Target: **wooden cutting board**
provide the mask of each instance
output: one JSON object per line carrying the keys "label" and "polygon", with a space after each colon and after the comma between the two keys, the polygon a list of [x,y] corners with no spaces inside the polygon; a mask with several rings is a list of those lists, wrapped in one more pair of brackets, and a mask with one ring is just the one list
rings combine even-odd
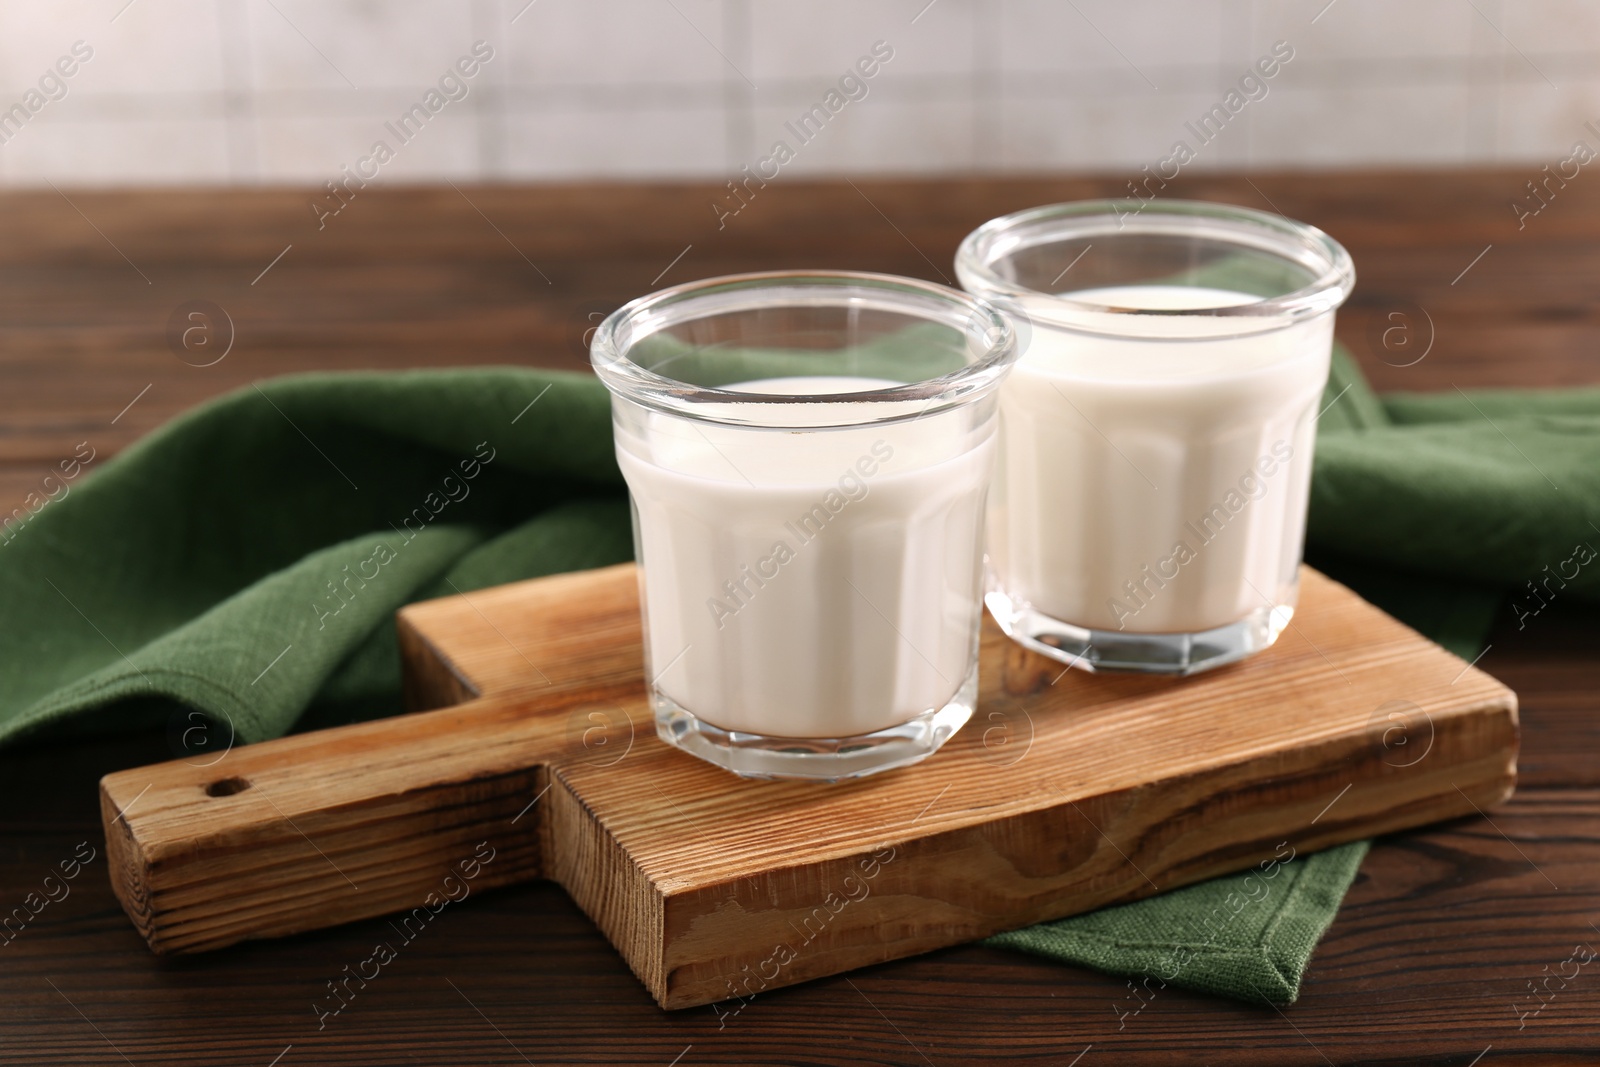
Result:
{"label": "wooden cutting board", "polygon": [[1514,693],[1315,571],[1304,570],[1300,612],[1274,648],[1244,663],[1183,680],[1068,671],[1009,642],[986,617],[981,657],[982,694],[975,717],[942,751],[915,767],[839,784],[744,781],[660,743],[644,693],[636,578],[633,565],[545,578],[414,605],[398,614],[409,705],[424,712],[236,748],[209,767],[178,761],[115,773],[102,780],[102,807],[114,890],[155,952],[194,952],[391,913],[408,930],[473,892],[535,878],[555,879],[593,919],[664,1008],[726,1000],[1156,893],[1284,856],[1477,811],[1506,799],[1514,788],[1519,724]]}

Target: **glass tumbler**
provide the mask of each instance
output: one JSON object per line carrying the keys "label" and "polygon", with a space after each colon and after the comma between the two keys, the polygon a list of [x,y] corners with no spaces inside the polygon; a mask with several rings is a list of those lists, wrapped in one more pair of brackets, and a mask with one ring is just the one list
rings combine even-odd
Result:
{"label": "glass tumbler", "polygon": [[592,341],[592,365],[612,395],[616,453],[632,499],[644,625],[646,674],[661,739],[745,777],[838,780],[912,763],[934,752],[967,721],[976,698],[984,517],[996,445],[997,389],[1016,355],[1007,319],[965,293],[920,281],[872,274],[798,271],[725,277],[681,285],[635,300],[606,318]]}
{"label": "glass tumbler", "polygon": [[1182,675],[1233,662],[1272,644],[1296,609],[1318,406],[1328,377],[1335,311],[1354,287],[1354,270],[1348,252],[1319,229],[1278,216],[1226,205],[1175,201],[1069,203],[1027,210],[988,222],[963,240],[955,264],[962,286],[1012,317],[1023,354],[1001,391],[1001,463],[990,505],[987,604],[1001,627],[1017,642],[1058,660],[1083,667]]}

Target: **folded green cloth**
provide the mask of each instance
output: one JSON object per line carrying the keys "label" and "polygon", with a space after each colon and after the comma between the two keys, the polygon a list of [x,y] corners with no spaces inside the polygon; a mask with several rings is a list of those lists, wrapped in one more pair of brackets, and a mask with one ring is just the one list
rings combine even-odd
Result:
{"label": "folded green cloth", "polygon": [[398,711],[399,663],[391,617],[406,602],[526,577],[622,562],[632,554],[626,493],[612,453],[608,397],[593,378],[503,369],[294,377],[235,392],[178,418],[0,532],[0,536],[0,742],[34,731],[136,729],[168,723],[174,702],[209,713],[243,743],[279,736],[307,720],[320,725]]}
{"label": "folded green cloth", "polygon": [[[0,531],[0,743],[166,728],[200,711],[221,735],[244,743],[399,710],[394,609],[413,600],[631,558],[626,492],[613,458],[607,394],[589,376],[497,369],[287,377],[234,393],[186,414],[81,478],[59,480],[53,498],[32,498]],[[1576,547],[1600,517],[1600,391],[1376,399],[1341,356],[1319,440],[1311,523],[1312,549],[1338,548],[1323,565],[1400,615],[1467,652],[1502,594],[1554,568],[1565,576]],[[1212,913],[1259,891],[1244,874],[1002,937],[1002,941],[1095,967],[1251,999],[1293,1000],[1304,964],[1358,866],[1363,844],[1274,866],[1267,897],[1220,925]],[[1543,596],[1594,596],[1600,569],[1583,566]]]}
{"label": "folded green cloth", "polygon": [[1332,920],[1370,845],[1360,841],[1299,858],[1287,842],[1257,868],[1124,905],[1004,933],[987,939],[989,945],[1012,948],[1132,977],[1113,1007],[1123,1024],[1169,984],[1249,1000],[1289,1003],[1296,999],[1302,975],[1316,945]]}

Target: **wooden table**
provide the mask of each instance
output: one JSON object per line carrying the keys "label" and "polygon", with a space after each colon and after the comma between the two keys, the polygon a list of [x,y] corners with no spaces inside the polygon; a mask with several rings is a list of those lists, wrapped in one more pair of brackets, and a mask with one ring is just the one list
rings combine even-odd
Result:
{"label": "wooden table", "polygon": [[[1400,1064],[1593,1063],[1600,1055],[1600,965],[1584,968],[1534,1017],[1529,983],[1557,973],[1578,944],[1600,949],[1600,618],[1593,609],[1558,601],[1520,630],[1507,612],[1481,665],[1520,692],[1524,725],[1521,789],[1502,810],[1379,843],[1310,967],[1299,1003],[1282,1013],[1169,989],[1119,1030],[1123,980],[986,947],[956,948],[762,996],[722,1026],[711,1009],[661,1013],[597,931],[556,888],[541,884],[486,894],[426,931],[321,1031],[311,1005],[390,932],[385,920],[183,960],[151,957],[113,900],[105,875],[94,785],[104,771],[169,757],[163,737],[0,754],[0,913],[18,906],[84,841],[98,853],[69,888],[0,948],[0,1064],[614,1064],[1077,1063]],[[653,286],[739,270],[822,265],[948,279],[959,238],[986,218],[1035,203],[1117,194],[1119,178],[770,184],[719,231],[713,185],[365,190],[319,231],[307,191],[26,192],[0,196],[0,498],[8,509],[83,441],[102,460],[188,406],[261,378],[295,371],[485,363],[583,368],[586,332],[604,312]],[[1600,380],[1600,183],[1573,182],[1519,232],[1511,204],[1532,170],[1183,177],[1172,193],[1275,210],[1320,224],[1352,250],[1361,278],[1338,328],[1379,389],[1565,385]]]}

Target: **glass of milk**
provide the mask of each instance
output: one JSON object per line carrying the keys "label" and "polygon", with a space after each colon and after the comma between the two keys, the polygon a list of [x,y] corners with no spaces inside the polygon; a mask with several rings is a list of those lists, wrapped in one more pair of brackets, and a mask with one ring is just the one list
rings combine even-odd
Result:
{"label": "glass of milk", "polygon": [[1152,199],[1068,203],[1027,210],[990,221],[968,236],[959,249],[955,266],[963,287],[1005,311],[1017,327],[1021,358],[1001,390],[1000,464],[989,512],[987,605],[1003,629],[1019,643],[1062,662],[1093,668],[1185,675],[1241,659],[1273,643],[1290,621],[1296,604],[1319,402],[1328,376],[1335,310],[1354,287],[1354,268],[1344,248],[1312,226],[1274,215],[1218,204]]}
{"label": "glass of milk", "polygon": [[592,341],[592,365],[612,394],[616,455],[631,494],[644,623],[647,678],[661,739],[746,777],[838,780],[912,763],[934,752],[967,721],[976,698],[985,510],[996,450],[998,387],[1016,357],[1015,337],[1005,317],[964,293],[930,283],[873,274],[798,271],[718,278],[674,287],[631,302],[606,319]]}

